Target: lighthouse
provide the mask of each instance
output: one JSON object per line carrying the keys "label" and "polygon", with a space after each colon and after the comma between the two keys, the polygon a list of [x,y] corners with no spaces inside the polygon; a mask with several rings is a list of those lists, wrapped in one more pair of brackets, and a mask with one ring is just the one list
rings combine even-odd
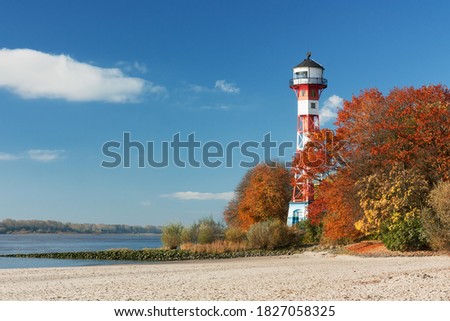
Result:
{"label": "lighthouse", "polygon": [[[311,58],[311,53],[308,52],[305,59],[299,64],[293,68],[293,77],[290,81],[289,86],[294,91],[297,98],[297,130],[296,153],[301,152],[305,147],[308,141],[308,136],[319,129],[319,101],[321,93],[327,86],[327,80],[323,77],[324,67]],[[288,212],[287,225],[291,226],[302,220],[306,219],[308,204],[314,199],[314,185],[312,181],[301,181],[300,179],[302,172],[297,170],[294,178],[295,182],[293,189],[293,193]]]}

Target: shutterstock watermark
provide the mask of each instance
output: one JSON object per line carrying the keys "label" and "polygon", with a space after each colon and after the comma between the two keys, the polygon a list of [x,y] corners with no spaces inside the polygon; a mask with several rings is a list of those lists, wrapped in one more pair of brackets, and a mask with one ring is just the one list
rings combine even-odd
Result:
{"label": "shutterstock watermark", "polygon": [[[183,168],[188,167],[196,168],[203,167],[211,168],[239,166],[245,168],[251,168],[262,162],[269,163],[275,159],[279,159],[290,156],[294,147],[294,142],[277,142],[272,140],[271,133],[266,133],[261,141],[232,141],[226,144],[215,141],[200,142],[196,138],[194,133],[190,133],[186,138],[182,138],[180,133],[175,133],[170,141],[163,141],[159,143],[148,141],[144,143],[133,140],[130,132],[124,132],[121,141],[109,141],[104,143],[102,147],[102,153],[105,158],[100,165],[105,168],[115,168],[119,167],[128,168],[135,166],[142,168],[148,167],[157,168],[163,168],[172,165]],[[290,166],[289,161],[285,165]]]}
{"label": "shutterstock watermark", "polygon": [[[182,138],[180,133],[174,134],[171,140],[157,143],[153,141],[140,142],[132,139],[130,132],[123,132],[121,141],[109,141],[104,143],[102,147],[102,153],[105,158],[100,165],[105,168],[115,168],[119,167],[128,168],[134,167],[143,168],[147,167],[156,168],[164,168],[172,165],[177,167],[184,168],[188,167],[195,168],[205,167],[210,168],[224,167],[229,168],[236,166],[247,168],[252,168],[262,162],[274,165],[273,161],[283,162],[287,168],[291,168],[291,159],[295,152],[294,142],[288,141],[278,142],[273,140],[270,132],[265,134],[261,141],[232,141],[226,144],[216,141],[201,142],[196,139],[194,132]],[[313,152],[319,150],[326,145],[314,141],[307,146],[308,152],[302,155],[308,167],[320,166],[328,161],[326,154]],[[340,163],[345,163],[340,154],[340,150],[346,146],[343,140],[335,144],[329,141],[324,143],[330,148],[335,160]],[[333,137],[331,130],[329,137]],[[284,162],[283,159],[290,159]]]}

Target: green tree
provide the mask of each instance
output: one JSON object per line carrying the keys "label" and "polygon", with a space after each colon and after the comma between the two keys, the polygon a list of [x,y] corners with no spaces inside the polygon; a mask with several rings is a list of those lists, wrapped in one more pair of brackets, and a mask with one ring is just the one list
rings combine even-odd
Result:
{"label": "green tree", "polygon": [[225,228],[223,223],[217,222],[211,217],[201,219],[197,222],[193,223],[190,227],[185,227],[181,233],[181,239],[182,243],[192,243],[207,244],[224,238],[224,232]]}
{"label": "green tree", "polygon": [[164,246],[169,248],[171,249],[175,249],[181,245],[181,235],[183,230],[183,226],[179,223],[173,223],[163,227],[162,232],[161,240]]}
{"label": "green tree", "polygon": [[197,240],[197,243],[202,244],[206,244],[211,243],[217,240],[224,238],[224,232],[225,228],[223,224],[219,222],[217,222],[212,218],[207,218],[199,221],[198,225],[199,225]]}

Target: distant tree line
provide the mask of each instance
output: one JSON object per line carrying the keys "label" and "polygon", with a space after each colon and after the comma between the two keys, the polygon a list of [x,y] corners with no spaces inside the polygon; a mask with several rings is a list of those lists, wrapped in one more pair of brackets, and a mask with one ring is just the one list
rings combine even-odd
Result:
{"label": "distant tree line", "polygon": [[75,223],[66,223],[49,220],[44,221],[42,220],[20,220],[6,219],[0,222],[0,234],[15,233],[88,233],[86,234],[95,233],[109,233],[113,234],[132,233],[154,233],[158,234],[162,232],[160,228],[152,225],[142,226],[132,226],[120,224],[115,225],[103,224],[93,224],[85,223],[81,224]]}

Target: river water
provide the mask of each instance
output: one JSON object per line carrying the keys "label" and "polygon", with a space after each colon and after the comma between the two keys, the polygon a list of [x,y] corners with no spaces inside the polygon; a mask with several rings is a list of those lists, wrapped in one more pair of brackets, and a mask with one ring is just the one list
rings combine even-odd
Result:
{"label": "river water", "polygon": [[[125,235],[109,234],[0,234],[0,254],[13,254],[63,252],[93,251],[122,248],[134,249],[153,248],[158,248],[162,246],[161,242],[160,235],[133,235],[129,234]],[[128,261],[88,260],[33,259],[35,258],[6,258],[0,257],[0,269],[9,268],[61,267],[68,266],[102,265],[111,264],[122,264],[131,263]]]}

